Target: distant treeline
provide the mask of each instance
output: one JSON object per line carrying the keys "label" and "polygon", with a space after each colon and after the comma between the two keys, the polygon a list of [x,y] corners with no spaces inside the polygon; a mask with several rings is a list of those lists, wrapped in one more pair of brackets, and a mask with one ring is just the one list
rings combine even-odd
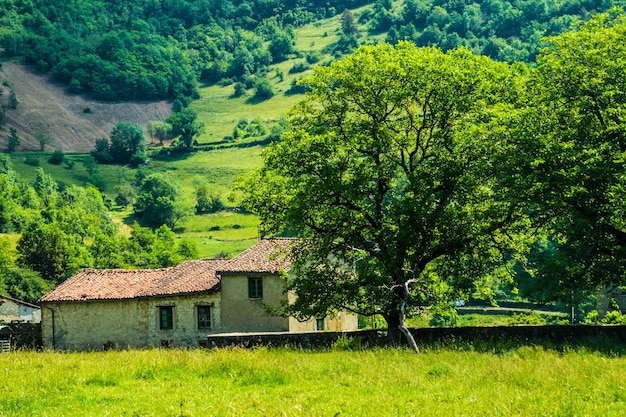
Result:
{"label": "distant treeline", "polygon": [[[73,93],[90,92],[97,98],[110,101],[164,98],[187,100],[197,96],[197,80],[215,81],[229,79],[251,84],[254,79],[265,77],[269,65],[285,59],[293,52],[294,28],[371,2],[364,0],[323,1],[317,0],[126,0],[10,0],[0,4],[0,42],[7,55],[24,57],[43,71],[51,71],[57,79],[68,84]],[[410,40],[419,45],[434,45],[446,50],[466,45],[475,53],[484,54],[498,60],[532,62],[539,50],[541,37],[562,33],[570,28],[571,23],[618,4],[621,0],[570,0],[558,1],[532,0],[486,0],[479,2],[467,0],[378,0],[356,17],[363,28],[372,33],[387,33],[386,41],[393,44],[401,40]],[[342,39],[343,43],[351,46],[368,42],[368,37],[354,32],[354,39]]]}
{"label": "distant treeline", "polygon": [[620,0],[566,0],[556,1],[532,0],[403,0],[399,8],[392,5],[391,0],[377,0],[372,11],[361,16],[361,21],[369,20],[371,29],[375,31],[387,33],[386,41],[393,44],[401,40],[409,40],[420,46],[437,46],[445,51],[462,46],[468,47],[473,53],[485,55],[497,60],[512,62],[533,62],[541,46],[541,39],[546,36],[552,36],[568,31],[574,22],[587,19],[593,14],[624,3]]}

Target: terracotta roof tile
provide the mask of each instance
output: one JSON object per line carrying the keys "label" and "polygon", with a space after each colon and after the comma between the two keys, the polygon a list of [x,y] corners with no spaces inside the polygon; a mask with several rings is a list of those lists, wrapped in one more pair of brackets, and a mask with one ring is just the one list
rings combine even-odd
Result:
{"label": "terracotta roof tile", "polygon": [[58,301],[77,301],[127,299],[144,297],[192,293],[216,290],[220,282],[216,271],[220,265],[224,264],[226,260],[200,260],[184,262],[180,265],[169,268],[142,270],[124,270],[120,269],[108,270],[85,269],[72,277],[41,298],[41,302]]}
{"label": "terracotta roof tile", "polygon": [[276,274],[283,270],[286,271],[290,269],[289,250],[296,240],[287,238],[276,238],[272,239],[263,239],[253,246],[225,263],[218,268],[218,273],[269,273]]}
{"label": "terracotta roof tile", "polygon": [[269,273],[276,274],[291,269],[288,254],[289,249],[296,240],[292,239],[279,238],[277,239],[264,239],[232,259],[228,260],[221,259],[189,261],[177,266],[169,268],[136,270],[115,269],[109,270],[85,269],[61,284],[39,300],[43,302],[64,301],[112,300],[194,293],[215,290],[219,287],[221,273]]}

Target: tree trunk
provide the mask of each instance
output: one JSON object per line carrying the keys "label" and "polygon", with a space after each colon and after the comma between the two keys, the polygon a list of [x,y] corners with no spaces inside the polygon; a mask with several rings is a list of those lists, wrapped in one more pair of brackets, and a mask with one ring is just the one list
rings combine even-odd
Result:
{"label": "tree trunk", "polygon": [[388,333],[387,338],[390,343],[395,344],[399,343],[402,335],[405,337],[410,347],[415,353],[419,353],[419,349],[414,338],[406,326],[405,321],[406,314],[405,313],[407,302],[410,295],[409,288],[410,285],[415,282],[414,279],[410,279],[403,284],[396,287],[398,290],[398,294],[401,298],[401,302],[399,310],[386,314],[385,317],[388,327]]}
{"label": "tree trunk", "polygon": [[388,344],[394,345],[398,345],[401,341],[403,335],[400,329],[400,323],[399,316],[397,311],[383,315],[387,324],[387,335],[386,339]]}
{"label": "tree trunk", "polygon": [[419,349],[417,345],[413,336],[408,329],[405,324],[405,312],[408,295],[405,298],[402,303],[399,315],[399,325],[398,327],[403,334],[406,338],[410,346],[415,353],[419,353]]}

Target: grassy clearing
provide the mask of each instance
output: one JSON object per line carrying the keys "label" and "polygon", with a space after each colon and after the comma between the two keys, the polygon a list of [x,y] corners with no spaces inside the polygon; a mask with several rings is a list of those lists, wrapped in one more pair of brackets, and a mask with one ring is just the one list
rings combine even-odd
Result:
{"label": "grassy clearing", "polygon": [[0,355],[0,373],[4,382],[0,386],[0,416],[266,416],[431,416],[454,415],[493,416],[621,416],[626,405],[626,392],[622,376],[626,360],[619,356],[609,356],[583,349],[558,352],[533,346],[515,348],[499,354],[426,347],[421,355],[415,355],[404,349],[378,349],[359,351],[304,351],[284,349],[230,350],[161,350],[66,354],[23,352]]}

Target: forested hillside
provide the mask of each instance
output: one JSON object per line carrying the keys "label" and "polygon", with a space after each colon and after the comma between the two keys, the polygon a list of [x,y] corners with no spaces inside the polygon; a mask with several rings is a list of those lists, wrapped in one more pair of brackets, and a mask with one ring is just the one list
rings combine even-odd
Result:
{"label": "forested hillside", "polygon": [[[213,82],[228,78],[244,82],[248,88],[267,74],[269,66],[299,52],[294,49],[294,28],[366,4],[366,0],[346,0],[327,2],[312,0],[279,1],[275,0],[230,1],[210,0],[119,1],[10,0],[0,5],[0,38],[6,54],[10,56],[23,56],[41,70],[50,71],[75,93],[90,92],[97,98],[109,101],[166,98],[179,99],[185,103],[191,98],[197,98],[197,81],[202,80]],[[386,33],[386,40],[393,44],[400,40],[411,40],[420,46],[433,45],[446,50],[465,45],[475,53],[510,62],[535,60],[542,37],[563,32],[576,20],[585,19],[598,10],[605,10],[619,2],[614,0],[578,0],[551,2],[540,0],[486,0],[481,2],[434,0],[378,0],[355,17],[358,23],[344,21],[342,37],[329,52],[337,54],[348,52],[358,45],[369,42],[367,34]]]}

